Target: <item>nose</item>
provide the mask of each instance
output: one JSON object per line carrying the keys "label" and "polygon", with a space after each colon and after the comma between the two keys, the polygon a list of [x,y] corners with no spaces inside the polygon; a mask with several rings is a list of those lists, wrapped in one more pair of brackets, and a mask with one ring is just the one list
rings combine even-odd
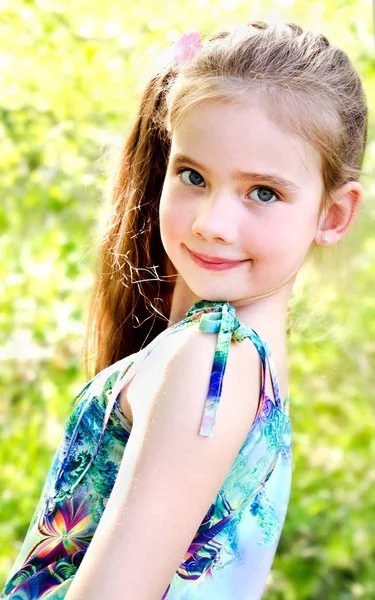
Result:
{"label": "nose", "polygon": [[217,194],[204,199],[195,216],[192,226],[192,233],[199,238],[209,241],[217,241],[226,244],[231,244],[235,242],[237,234],[237,223],[238,219],[235,207],[228,194]]}

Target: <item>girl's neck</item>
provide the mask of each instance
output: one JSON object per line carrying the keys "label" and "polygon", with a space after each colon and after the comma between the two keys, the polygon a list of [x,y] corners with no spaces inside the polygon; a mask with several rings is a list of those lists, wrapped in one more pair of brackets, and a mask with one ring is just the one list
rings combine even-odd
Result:
{"label": "girl's neck", "polygon": [[[273,294],[256,300],[251,302],[230,301],[230,303],[236,310],[238,320],[257,331],[260,336],[267,341],[277,338],[286,342],[287,318],[288,303],[292,289],[294,280]],[[194,294],[181,278],[177,277],[176,283],[173,293],[169,323],[168,328],[184,318],[186,313],[192,305],[202,299]]]}

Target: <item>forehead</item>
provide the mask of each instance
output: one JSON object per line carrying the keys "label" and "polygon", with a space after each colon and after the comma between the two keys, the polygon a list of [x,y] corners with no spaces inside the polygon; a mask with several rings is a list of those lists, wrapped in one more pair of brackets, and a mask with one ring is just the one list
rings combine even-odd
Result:
{"label": "forehead", "polygon": [[255,102],[247,103],[236,101],[209,100],[198,104],[186,112],[172,134],[171,159],[176,153],[187,154],[213,171],[219,167],[232,171],[252,171],[272,173],[290,180],[301,186],[322,184],[321,165],[321,158],[318,152],[303,138],[280,127],[260,104]]}

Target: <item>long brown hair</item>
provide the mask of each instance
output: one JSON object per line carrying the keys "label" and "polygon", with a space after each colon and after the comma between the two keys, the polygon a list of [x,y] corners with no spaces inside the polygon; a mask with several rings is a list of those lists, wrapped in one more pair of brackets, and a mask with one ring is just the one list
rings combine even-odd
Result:
{"label": "long brown hair", "polygon": [[255,22],[231,32],[219,32],[208,39],[193,59],[181,64],[170,63],[148,83],[142,96],[134,124],[122,150],[110,197],[110,208],[106,228],[100,246],[95,285],[91,301],[83,357],[88,375],[96,373],[118,360],[139,350],[167,327],[176,273],[164,250],[160,235],[158,208],[167,166],[173,131],[188,110],[197,103],[210,99],[225,100],[259,98],[277,125],[304,138],[321,154],[324,188],[322,211],[328,203],[331,192],[347,181],[359,179],[367,136],[367,105],[360,79],[345,52],[331,45],[323,35],[303,30],[295,24],[269,26],[262,22]]}

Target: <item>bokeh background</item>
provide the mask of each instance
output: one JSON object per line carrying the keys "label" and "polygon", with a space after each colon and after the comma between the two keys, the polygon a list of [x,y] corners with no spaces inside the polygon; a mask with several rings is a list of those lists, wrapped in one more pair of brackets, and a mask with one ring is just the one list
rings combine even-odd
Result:
{"label": "bokeh background", "polygon": [[370,109],[369,142],[361,181],[365,188],[365,201],[355,228],[340,247],[325,250],[309,261],[298,280],[290,312],[290,351],[294,471],[290,506],[274,565],[264,598],[268,600],[375,599],[375,213],[374,144],[375,65],[372,3],[368,0],[276,1],[260,0],[254,4],[240,0],[138,0],[1,0],[0,5],[0,299],[1,307],[0,394],[0,590],[20,548],[74,398],[86,381],[80,359],[96,254],[96,241],[103,216],[103,202],[114,153],[128,132],[140,93],[149,77],[161,66],[165,52],[183,31],[196,28],[204,34],[253,20],[294,22],[321,32],[347,52],[362,77]]}

